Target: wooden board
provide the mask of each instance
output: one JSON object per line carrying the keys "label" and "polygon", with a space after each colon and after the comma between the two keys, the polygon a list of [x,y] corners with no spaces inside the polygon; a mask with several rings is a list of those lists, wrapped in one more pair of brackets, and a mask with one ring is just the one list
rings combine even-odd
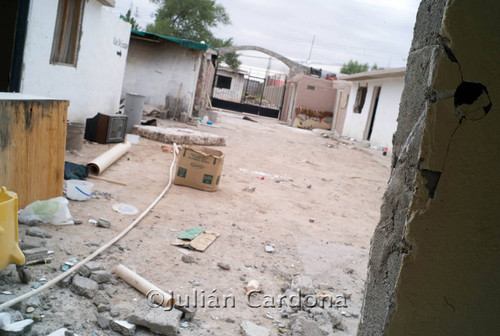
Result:
{"label": "wooden board", "polygon": [[62,195],[63,184],[68,102],[51,100],[0,100],[0,186],[6,186],[8,190],[16,192],[19,200],[19,210],[34,201],[47,199]]}

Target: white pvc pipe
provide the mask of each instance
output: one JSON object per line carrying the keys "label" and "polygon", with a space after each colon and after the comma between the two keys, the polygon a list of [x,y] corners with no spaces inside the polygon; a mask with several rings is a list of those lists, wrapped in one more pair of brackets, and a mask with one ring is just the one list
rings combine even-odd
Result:
{"label": "white pvc pipe", "polygon": [[98,175],[116,161],[122,156],[127,153],[131,146],[130,142],[124,142],[116,145],[87,164],[90,168],[90,172]]}
{"label": "white pvc pipe", "polygon": [[78,270],[85,264],[93,259],[123,237],[139,223],[161,199],[169,189],[173,180],[173,171],[177,155],[180,154],[176,144],[174,144],[174,151],[173,149],[174,157],[169,172],[169,181],[166,187],[154,201],[150,205],[147,209],[142,212],[138,218],[134,220],[131,224],[120,233],[104,245],[68,270],[59,275],[45,284],[34,290],[15,298],[0,305],[0,311],[10,307],[34,295],[38,294],[44,290],[49,288],[55,284]]}

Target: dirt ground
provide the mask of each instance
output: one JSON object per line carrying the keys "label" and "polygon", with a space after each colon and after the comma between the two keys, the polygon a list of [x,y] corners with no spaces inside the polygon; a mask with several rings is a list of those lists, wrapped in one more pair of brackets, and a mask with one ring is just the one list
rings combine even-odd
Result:
{"label": "dirt ground", "polygon": [[[281,287],[298,274],[309,275],[317,286],[330,287],[333,293],[351,292],[352,296],[343,310],[352,315],[343,319],[346,331],[337,330],[335,335],[355,335],[359,319],[371,237],[378,220],[381,201],[389,175],[389,156],[383,156],[380,151],[361,149],[356,145],[333,138],[323,138],[320,133],[290,128],[274,120],[251,116],[258,123],[242,120],[242,114],[221,112],[215,127],[195,126],[160,120],[161,126],[195,128],[227,137],[226,146],[216,148],[224,152],[225,160],[219,190],[213,193],[174,185],[153,210],[126,236],[96,259],[111,273],[117,264],[123,264],[166,291],[172,290],[175,295],[193,295],[193,289],[207,297],[214,292],[220,297],[232,294],[235,300],[235,308],[198,308],[194,320],[180,329],[180,335],[239,335],[241,320],[250,320],[269,329],[272,335],[279,335],[278,326],[288,325],[287,319],[281,317],[279,308],[252,308],[247,305],[244,288],[249,280],[256,279],[264,291],[251,300],[259,303],[266,295],[275,297],[282,294]],[[138,216],[122,215],[112,210],[112,204],[125,203],[135,206],[142,212],[160,193],[168,182],[168,171],[174,155],[160,151],[161,143],[142,138],[126,155],[100,175],[106,178],[127,182],[125,186],[89,179],[94,185],[94,191],[108,192],[114,197],[109,200],[102,198],[81,202],[70,201],[69,207],[72,215],[83,220],[83,224],[64,226],[40,225],[54,236],[47,240],[47,247],[55,251],[51,264],[29,266],[33,279],[29,287],[42,277],[50,279],[62,272],[61,267],[67,259],[75,257],[81,260],[127,227]],[[100,329],[96,322],[96,307],[91,300],[77,295],[66,289],[55,286],[41,295],[44,305],[30,314],[22,312],[25,318],[38,317],[40,321],[34,325],[29,335],[45,335],[65,325],[80,335],[119,335],[113,331]],[[120,310],[120,318],[124,320],[143,295],[113,275],[111,283],[100,287],[109,297],[110,305]],[[220,237],[203,253],[172,246],[172,242],[182,230],[198,227],[221,233]],[[20,295],[30,289],[19,282],[12,264],[0,273],[0,290]],[[81,151],[67,154],[67,161],[84,164],[112,146],[86,143]],[[107,218],[112,224],[110,229],[94,227],[88,219]],[[196,263],[185,263],[180,259],[187,254],[194,256]],[[223,270],[216,265],[220,262],[229,264],[230,270]],[[267,244],[275,245],[274,253],[264,251]],[[19,230],[22,235],[27,226],[19,225]],[[141,335],[151,334],[142,329]]]}

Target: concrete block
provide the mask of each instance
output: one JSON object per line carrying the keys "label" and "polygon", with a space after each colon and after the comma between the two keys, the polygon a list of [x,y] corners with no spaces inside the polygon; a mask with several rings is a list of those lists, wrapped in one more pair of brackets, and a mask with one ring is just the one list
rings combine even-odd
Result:
{"label": "concrete block", "polygon": [[218,135],[185,128],[177,129],[179,128],[163,128],[155,126],[143,126],[135,125],[132,133],[142,136],[141,137],[165,143],[175,143],[179,145],[186,145],[225,146],[226,138]]}
{"label": "concrete block", "polygon": [[100,270],[104,270],[104,267],[100,264],[99,263],[94,261],[90,261],[84,265],[79,269],[79,273],[84,276],[87,277],[89,277],[93,271],[94,272]]}
{"label": "concrete block", "polygon": [[316,294],[316,291],[311,278],[307,276],[302,275],[298,275],[293,278],[291,286],[291,289],[296,292],[299,292],[301,296],[312,295]]}
{"label": "concrete block", "polygon": [[27,319],[21,321],[13,322],[9,324],[5,325],[0,328],[0,335],[5,336],[9,336],[24,335],[28,333],[32,326],[34,322],[35,321],[31,319]]}
{"label": "concrete block", "polygon": [[104,270],[96,270],[98,271],[93,271],[90,276],[90,280],[91,279],[98,283],[98,284],[105,283],[109,282],[111,278],[111,274],[108,272]]}
{"label": "concrete block", "polygon": [[27,262],[46,259],[48,256],[48,249],[47,249],[43,247],[37,247],[39,248],[34,248],[23,250],[23,254],[24,254],[26,258],[26,262]]}
{"label": "concrete block", "polygon": [[194,317],[197,311],[197,308],[195,307],[187,307],[180,305],[174,305],[176,306],[174,307],[184,313],[183,314],[182,318],[187,321],[191,321]]}
{"label": "concrete block", "polygon": [[52,236],[52,235],[41,228],[34,226],[33,227],[29,227],[26,231],[26,235],[35,237],[44,238],[51,238]]}
{"label": "concrete block", "polygon": [[144,300],[136,307],[131,315],[127,320],[130,323],[145,327],[156,333],[172,336],[176,335],[179,329],[182,312],[174,308],[170,310],[166,310],[162,307],[157,307],[153,308],[148,305],[147,301]]}
{"label": "concrete block", "polygon": [[46,336],[70,336],[68,335],[78,336],[78,335],[71,331],[66,328],[60,328]]}
{"label": "concrete block", "polygon": [[110,319],[105,316],[101,314],[97,314],[96,312],[95,316],[97,325],[102,329],[106,329],[110,327],[111,321]]}
{"label": "concrete block", "polygon": [[111,322],[111,329],[125,336],[134,336],[135,334],[136,326],[133,324],[123,320],[115,320]]}
{"label": "concrete block", "polygon": [[271,334],[269,329],[266,328],[258,325],[250,321],[246,320],[245,320],[240,323],[240,326],[242,330],[242,335],[245,336],[268,336]]}
{"label": "concrete block", "polygon": [[98,289],[98,284],[93,280],[77,275],[75,275],[72,282],[71,289],[73,292],[79,295],[84,296],[88,298],[93,298],[95,295]]}
{"label": "concrete block", "polygon": [[46,246],[46,240],[43,238],[31,236],[25,236],[19,244],[21,250],[25,250],[29,249],[42,247]]}

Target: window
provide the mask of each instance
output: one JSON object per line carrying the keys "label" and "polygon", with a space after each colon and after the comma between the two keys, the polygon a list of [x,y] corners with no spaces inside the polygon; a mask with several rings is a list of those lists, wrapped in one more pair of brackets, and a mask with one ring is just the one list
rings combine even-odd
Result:
{"label": "window", "polygon": [[315,91],[313,90],[315,90],[315,86],[311,85],[307,85],[306,89],[309,90]]}
{"label": "window", "polygon": [[362,110],[365,102],[367,91],[367,86],[364,87],[360,86],[359,86],[357,92],[356,98],[353,110],[354,113],[361,113]]}
{"label": "window", "polygon": [[223,76],[219,75],[217,78],[216,87],[219,88],[225,89],[229,89],[231,88],[231,84],[232,78],[227,76]]}
{"label": "window", "polygon": [[76,65],[79,46],[79,42],[81,33],[81,25],[83,14],[83,10],[84,0],[59,0],[58,10],[55,27],[51,58],[51,63],[57,64]]}

